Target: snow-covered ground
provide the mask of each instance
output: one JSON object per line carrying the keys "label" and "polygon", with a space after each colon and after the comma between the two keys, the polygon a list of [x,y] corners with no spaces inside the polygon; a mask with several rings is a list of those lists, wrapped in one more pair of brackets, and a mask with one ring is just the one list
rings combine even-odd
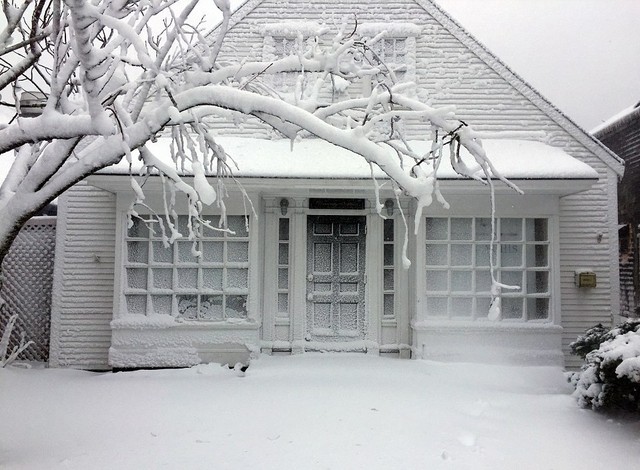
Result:
{"label": "snow-covered ground", "polygon": [[560,369],[548,367],[514,367],[401,360],[351,354],[311,354],[289,357],[262,357],[252,363],[244,378],[214,363],[183,370],[164,370],[101,374],[68,370],[0,369],[0,469],[474,469],[541,469],[620,470],[640,468],[640,421],[612,417],[577,408]]}

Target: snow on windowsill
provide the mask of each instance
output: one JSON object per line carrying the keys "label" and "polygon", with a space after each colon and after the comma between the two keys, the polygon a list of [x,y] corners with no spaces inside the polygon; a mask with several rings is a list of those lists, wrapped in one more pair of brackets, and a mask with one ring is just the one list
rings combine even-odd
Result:
{"label": "snow on windowsill", "polygon": [[256,322],[244,319],[235,319],[231,318],[224,321],[194,321],[178,319],[170,315],[156,314],[150,315],[124,315],[111,321],[111,329],[155,329],[178,328],[213,329],[254,329],[260,326]]}
{"label": "snow on windowsill", "polygon": [[411,323],[414,330],[457,330],[469,332],[474,331],[488,331],[492,330],[509,331],[518,331],[516,330],[527,331],[537,330],[544,331],[562,331],[562,327],[550,322],[532,322],[512,321],[504,320],[495,322],[483,319],[473,321],[471,320],[433,320],[415,321]]}
{"label": "snow on windowsill", "polygon": [[263,35],[268,36],[281,36],[294,38],[301,34],[304,37],[314,36],[322,33],[325,28],[317,23],[309,21],[303,21],[297,22],[294,21],[290,22],[283,22],[270,24],[263,26],[262,31]]}

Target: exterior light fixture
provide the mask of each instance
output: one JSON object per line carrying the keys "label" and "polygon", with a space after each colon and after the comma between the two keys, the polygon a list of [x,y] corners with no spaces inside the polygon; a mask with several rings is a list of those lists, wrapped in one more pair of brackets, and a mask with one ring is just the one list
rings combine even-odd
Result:
{"label": "exterior light fixture", "polygon": [[387,215],[390,217],[392,217],[394,213],[394,203],[393,199],[387,199],[384,204],[384,206],[386,210]]}
{"label": "exterior light fixture", "polygon": [[287,214],[289,206],[289,200],[284,198],[280,200],[280,211],[283,216],[284,216]]}

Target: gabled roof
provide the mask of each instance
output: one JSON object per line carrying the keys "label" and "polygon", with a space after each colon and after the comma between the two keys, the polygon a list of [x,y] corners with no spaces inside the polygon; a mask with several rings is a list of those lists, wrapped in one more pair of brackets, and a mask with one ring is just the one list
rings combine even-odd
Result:
{"label": "gabled roof", "polygon": [[[581,144],[598,157],[610,168],[616,173],[621,176],[624,170],[624,161],[556,107],[523,79],[513,71],[439,6],[431,0],[413,0],[472,52],[507,82]],[[230,28],[241,21],[265,0],[247,0],[232,13],[229,24]],[[215,27],[209,35],[215,34],[219,27]]]}

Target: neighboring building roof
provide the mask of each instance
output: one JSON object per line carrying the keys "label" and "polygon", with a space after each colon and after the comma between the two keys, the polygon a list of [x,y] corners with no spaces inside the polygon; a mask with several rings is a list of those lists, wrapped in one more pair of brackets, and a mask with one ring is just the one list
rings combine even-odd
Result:
{"label": "neighboring building roof", "polygon": [[598,138],[613,132],[631,122],[640,118],[640,101],[634,105],[624,109],[591,130],[591,134]]}
{"label": "neighboring building roof", "polygon": [[[232,159],[229,163],[237,177],[298,178],[328,178],[365,179],[371,177],[371,169],[368,163],[360,156],[319,139],[303,139],[291,146],[291,142],[285,139],[273,140],[237,137],[220,137],[215,140]],[[598,173],[588,165],[567,154],[563,150],[535,141],[513,140],[485,140],[483,145],[491,162],[499,173],[509,179],[598,179]],[[155,156],[173,165],[170,153],[171,141],[168,137],[147,145]],[[437,176],[443,179],[463,179],[450,167],[449,148],[445,148],[442,162]],[[118,164],[101,170],[98,174],[129,174],[129,164],[124,160]],[[429,141],[411,141],[410,146],[417,154],[425,154],[432,148]],[[461,156],[468,167],[474,168],[475,163],[470,154],[463,150]],[[374,175],[379,178],[386,176],[379,168],[374,167]],[[408,173],[413,165],[413,160],[407,159],[405,168]],[[134,175],[142,165],[138,160],[133,169]]]}
{"label": "neighboring building roof", "polygon": [[[467,47],[492,69],[573,137],[599,158],[621,177],[625,169],[623,160],[557,108],[534,88],[526,82],[497,57],[439,6],[432,0],[413,0],[419,5],[463,44]],[[240,22],[254,9],[265,0],[247,0],[232,13],[229,24],[229,28]],[[218,26],[211,31],[208,36],[216,33]]]}

